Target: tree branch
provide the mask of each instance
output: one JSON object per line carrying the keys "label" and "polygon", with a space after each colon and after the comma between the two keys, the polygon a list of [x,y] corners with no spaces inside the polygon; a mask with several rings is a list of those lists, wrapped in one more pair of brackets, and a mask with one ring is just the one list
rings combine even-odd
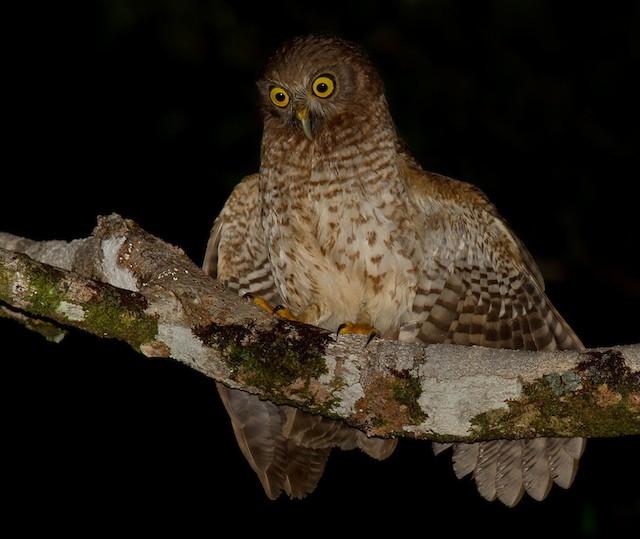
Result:
{"label": "tree branch", "polygon": [[584,351],[532,352],[446,345],[427,345],[376,340],[365,346],[365,337],[347,335],[337,338],[326,330],[272,316],[208,277],[181,250],[148,234],[133,222],[114,215],[100,218],[91,237],[68,242],[54,241],[38,242],[0,232],[0,311],[55,341],[60,340],[69,326],[103,337],[120,339],[148,357],[173,358],[214,379],[274,401],[343,420],[371,435],[412,437],[441,441],[475,441],[488,439],[557,436],[595,437],[640,434],[640,344]]}

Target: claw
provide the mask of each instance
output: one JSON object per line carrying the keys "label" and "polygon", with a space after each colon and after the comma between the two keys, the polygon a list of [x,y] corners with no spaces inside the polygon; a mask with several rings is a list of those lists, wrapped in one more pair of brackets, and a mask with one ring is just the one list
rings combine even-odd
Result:
{"label": "claw", "polygon": [[373,340],[382,337],[380,333],[376,328],[369,325],[363,324],[355,324],[350,322],[346,322],[339,325],[337,332],[337,335],[346,334],[361,334],[369,336],[367,342],[365,346],[369,344]]}
{"label": "claw", "polygon": [[250,299],[257,305],[266,311],[270,314],[276,314],[281,317],[292,321],[296,321],[297,319],[291,312],[290,310],[283,305],[279,304],[273,308],[261,297],[256,297],[251,293],[248,292],[243,295],[243,298]]}
{"label": "claw", "polygon": [[277,315],[291,321],[296,321],[297,319],[291,312],[288,308],[283,305],[280,304],[273,308],[272,312]]}
{"label": "claw", "polygon": [[256,305],[260,307],[266,311],[270,314],[274,312],[270,305],[261,297],[256,297],[252,294],[251,293],[247,293],[242,297],[249,299],[251,299]]}
{"label": "claw", "polygon": [[373,328],[373,329],[370,333],[366,344],[364,345],[367,346],[372,340],[376,339],[381,338],[381,335],[377,329]]}

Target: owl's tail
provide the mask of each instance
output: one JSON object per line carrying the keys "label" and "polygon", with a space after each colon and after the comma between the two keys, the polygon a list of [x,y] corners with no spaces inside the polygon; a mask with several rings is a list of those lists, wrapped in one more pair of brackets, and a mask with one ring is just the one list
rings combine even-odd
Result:
{"label": "owl's tail", "polygon": [[322,416],[309,414],[289,406],[279,406],[268,401],[261,401],[257,395],[230,388],[218,383],[217,388],[226,410],[229,415],[237,442],[243,454],[258,477],[268,497],[275,500],[283,492],[293,498],[303,498],[314,490],[324,471],[331,449],[335,447],[345,450],[360,449],[372,457],[379,459],[387,458],[397,446],[397,439],[368,438],[363,432],[348,426],[341,421],[329,419]]}
{"label": "owl's tail", "polygon": [[433,443],[433,448],[436,455],[450,447],[453,448],[453,467],[457,477],[461,478],[471,473],[480,494],[489,501],[497,499],[511,508],[518,503],[525,492],[538,501],[543,500],[548,494],[554,482],[562,488],[569,488],[576,474],[579,460],[584,450],[586,440],[582,438],[539,438],[530,440],[502,440],[473,443]]}

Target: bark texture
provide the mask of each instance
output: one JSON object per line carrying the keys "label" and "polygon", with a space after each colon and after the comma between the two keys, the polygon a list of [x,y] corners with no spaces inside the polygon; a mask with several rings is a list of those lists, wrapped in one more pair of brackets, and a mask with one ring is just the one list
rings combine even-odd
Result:
{"label": "bark texture", "polygon": [[440,441],[474,441],[492,439],[548,437],[597,437],[640,434],[640,344],[582,351],[533,352],[444,345],[425,346],[377,339],[366,345],[366,337],[347,335],[337,337],[322,329],[267,314],[250,300],[239,298],[205,275],[180,249],[150,235],[133,222],[114,215],[100,218],[91,237],[72,241],[34,241],[0,232],[0,311],[56,342],[72,327],[103,337],[120,339],[148,357],[162,357],[175,359],[229,386],[244,389],[278,403],[287,403],[313,413],[341,419],[373,436],[405,436]]}

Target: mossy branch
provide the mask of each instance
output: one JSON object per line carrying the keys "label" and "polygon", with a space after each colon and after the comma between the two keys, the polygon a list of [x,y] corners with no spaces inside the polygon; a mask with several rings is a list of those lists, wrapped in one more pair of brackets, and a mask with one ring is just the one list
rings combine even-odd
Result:
{"label": "mossy branch", "polygon": [[70,327],[103,337],[120,339],[148,357],[171,357],[231,387],[241,388],[278,403],[284,403],[342,420],[372,435],[413,437],[441,441],[466,441],[547,436],[597,437],[640,434],[640,344],[582,351],[532,352],[445,345],[424,345],[377,340],[365,346],[364,336],[335,336],[322,329],[281,319],[234,295],[203,273],[181,250],[150,235],[133,222],[114,215],[100,218],[91,237],[70,242],[54,241],[37,242],[0,232],[0,313],[12,317],[57,342]]}

